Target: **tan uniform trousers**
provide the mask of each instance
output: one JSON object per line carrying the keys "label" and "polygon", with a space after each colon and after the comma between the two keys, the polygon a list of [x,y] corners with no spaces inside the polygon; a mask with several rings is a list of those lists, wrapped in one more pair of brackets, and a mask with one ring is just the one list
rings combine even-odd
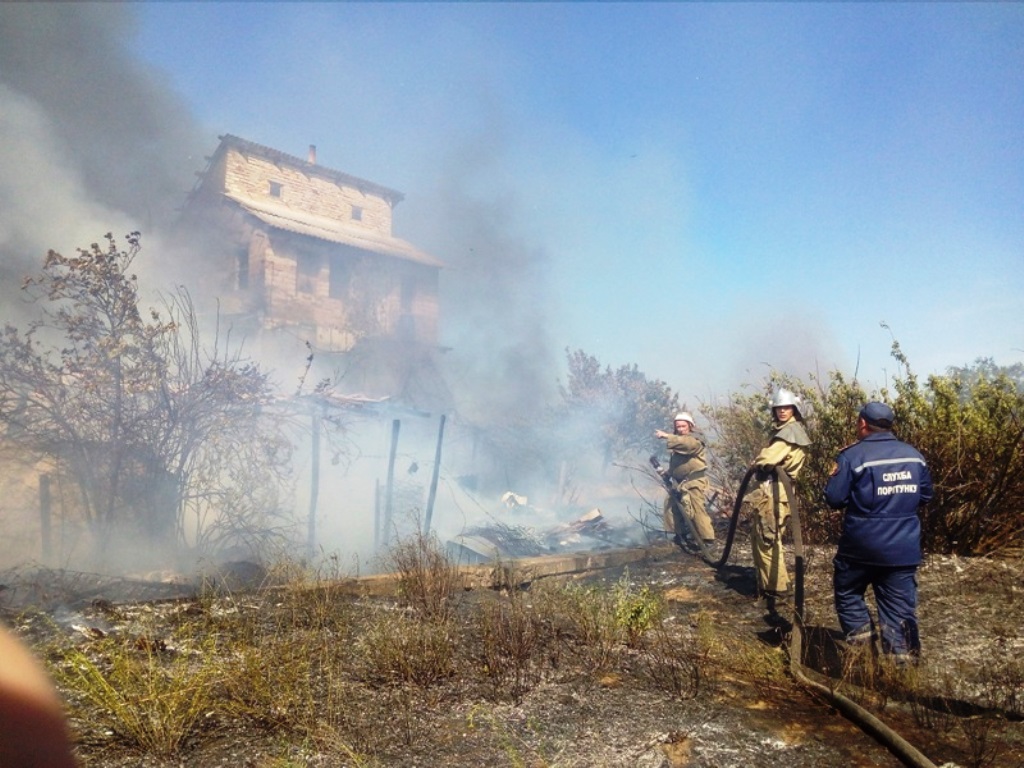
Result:
{"label": "tan uniform trousers", "polygon": [[680,515],[685,515],[693,524],[698,536],[705,541],[714,540],[715,532],[710,518],[706,510],[705,500],[708,484],[705,478],[688,481],[679,487],[681,499],[677,502],[671,495],[666,498],[663,507],[665,530],[681,535],[689,535],[689,528]]}
{"label": "tan uniform trousers", "polygon": [[746,495],[745,503],[750,504],[753,510],[753,523],[751,529],[752,554],[756,573],[759,592],[786,592],[789,587],[789,576],[785,561],[782,541],[790,514],[790,504],[783,489],[779,488],[779,516],[776,522],[770,482]]}

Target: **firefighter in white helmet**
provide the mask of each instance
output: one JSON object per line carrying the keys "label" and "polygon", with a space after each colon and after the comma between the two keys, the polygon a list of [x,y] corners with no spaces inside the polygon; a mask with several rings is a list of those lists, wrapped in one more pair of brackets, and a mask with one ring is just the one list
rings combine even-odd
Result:
{"label": "firefighter in white helmet", "polygon": [[754,512],[751,534],[752,550],[759,594],[763,598],[769,611],[774,612],[777,603],[785,601],[790,593],[789,577],[784,558],[782,539],[790,513],[790,501],[786,495],[784,487],[777,479],[779,504],[778,518],[775,514],[772,484],[769,480],[771,470],[776,467],[795,479],[806,460],[810,441],[803,423],[800,400],[794,393],[786,389],[778,389],[774,394],[770,405],[773,422],[773,433],[768,445],[758,454],[753,463],[761,484],[754,492],[746,494],[745,501],[753,506]]}
{"label": "firefighter in white helmet", "polygon": [[708,485],[706,474],[707,465],[705,440],[697,430],[693,417],[690,413],[683,411],[674,416],[674,434],[656,429],[655,436],[666,441],[666,446],[671,455],[667,473],[675,482],[679,492],[678,500],[670,495],[664,500],[663,513],[666,530],[673,532],[675,544],[682,546],[683,536],[690,532],[683,515],[692,522],[699,536],[708,544],[714,543],[715,534],[710,518],[706,510],[705,501]]}

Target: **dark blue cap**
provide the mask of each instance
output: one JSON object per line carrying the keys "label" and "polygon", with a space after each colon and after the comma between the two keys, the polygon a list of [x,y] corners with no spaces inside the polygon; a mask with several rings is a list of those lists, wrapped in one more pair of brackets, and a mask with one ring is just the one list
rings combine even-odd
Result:
{"label": "dark blue cap", "polygon": [[895,418],[893,410],[889,406],[882,402],[872,401],[863,406],[858,416],[863,419],[869,424],[886,429],[891,428]]}

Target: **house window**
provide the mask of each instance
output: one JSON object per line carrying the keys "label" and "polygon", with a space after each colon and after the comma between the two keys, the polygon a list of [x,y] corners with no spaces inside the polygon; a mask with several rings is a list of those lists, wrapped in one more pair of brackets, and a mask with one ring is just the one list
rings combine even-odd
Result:
{"label": "house window", "polygon": [[350,290],[352,275],[352,266],[350,261],[336,257],[331,259],[329,267],[329,297],[337,299],[348,299],[350,296]]}
{"label": "house window", "polygon": [[271,197],[281,198],[282,190],[283,186],[282,183],[274,181],[269,181],[269,193]]}
{"label": "house window", "polygon": [[416,292],[417,284],[414,278],[407,276],[402,279],[400,297],[400,305],[403,312],[407,312],[411,311]]}
{"label": "house window", "polygon": [[246,246],[239,249],[236,256],[237,280],[237,288],[243,290],[249,288],[249,254],[248,247]]}
{"label": "house window", "polygon": [[296,290],[298,293],[315,294],[316,281],[319,271],[319,261],[314,254],[298,254],[296,258]]}
{"label": "house window", "polygon": [[351,215],[351,219],[355,221],[362,221],[363,215],[363,208],[359,206],[352,206]]}

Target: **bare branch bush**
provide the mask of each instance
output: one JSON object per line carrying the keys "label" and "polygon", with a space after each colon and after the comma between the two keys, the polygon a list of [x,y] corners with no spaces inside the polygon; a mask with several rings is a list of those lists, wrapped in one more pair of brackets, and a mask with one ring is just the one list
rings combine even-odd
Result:
{"label": "bare branch bush", "polygon": [[290,448],[275,424],[265,418],[265,407],[273,400],[267,375],[216,339],[209,348],[201,343],[196,313],[187,292],[179,291],[145,316],[140,309],[137,280],[130,268],[142,248],[139,233],[130,233],[123,251],[112,235],[69,258],[50,250],[40,274],[25,281],[24,290],[40,311],[23,332],[8,324],[0,337],[0,421],[7,426],[7,438],[28,455],[49,459],[60,482],[77,487],[76,510],[91,532],[101,558],[119,537],[136,542],[135,550],[173,555],[186,539],[186,520],[192,519],[198,544],[204,543],[210,521],[223,511],[232,528],[254,531],[278,508],[272,499],[240,492],[240,487],[270,488],[286,475]]}
{"label": "bare branch bush", "polygon": [[412,684],[418,687],[429,687],[449,680],[456,671],[456,652],[459,647],[455,625],[448,619],[442,619],[435,615],[428,620],[425,616],[404,610],[382,608],[374,611],[361,623],[361,630],[355,644],[357,669],[361,680],[371,684],[397,686]]}
{"label": "bare branch bush", "polygon": [[418,532],[410,537],[397,541],[383,557],[383,562],[387,570],[398,575],[400,595],[406,603],[426,619],[444,622],[452,618],[456,605],[456,599],[463,586],[463,578],[456,564],[451,561],[435,534]]}
{"label": "bare branch bush", "polygon": [[662,622],[645,635],[640,646],[640,663],[646,680],[656,689],[662,690],[679,699],[692,699],[699,694],[711,667],[708,650],[702,647],[697,637]]}
{"label": "bare branch bush", "polygon": [[506,599],[500,598],[482,606],[477,614],[481,644],[481,664],[484,675],[492,684],[495,695],[507,694],[515,705],[521,703],[523,697],[539,680],[541,676],[539,653],[544,640],[536,614],[524,601],[517,599]]}

